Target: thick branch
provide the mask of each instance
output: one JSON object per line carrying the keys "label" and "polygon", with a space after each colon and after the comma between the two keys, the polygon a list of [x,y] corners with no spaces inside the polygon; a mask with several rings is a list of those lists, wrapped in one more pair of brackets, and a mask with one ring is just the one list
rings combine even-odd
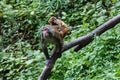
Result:
{"label": "thick branch", "polygon": [[[98,35],[102,34],[104,32],[109,29],[113,27],[120,22],[120,15],[117,16],[112,19],[111,19],[105,23],[94,30],[90,33],[84,36],[80,37],[73,41],[63,46],[62,51],[63,52],[75,46],[76,46],[75,51],[77,51],[82,48],[88,44],[92,41],[95,34]],[[39,79],[37,80],[46,80],[50,74],[52,69],[53,68],[56,61],[59,57],[59,56],[57,55],[61,53],[52,53],[51,58],[51,59],[47,61],[46,66],[44,68],[42,73],[41,74]]]}
{"label": "thick branch", "polygon": [[[117,24],[120,22],[120,14],[116,16],[105,23],[94,30],[90,33],[84,36],[80,37],[73,41],[65,45],[64,46],[62,50],[63,51],[65,51],[75,46],[77,47],[75,47],[74,51],[78,51],[79,50],[90,43],[93,39],[94,35],[100,35],[105,32],[105,31],[110,29],[111,28],[112,28]],[[80,45],[78,45],[78,44],[79,44]],[[76,45],[77,45],[77,46],[76,46]]]}

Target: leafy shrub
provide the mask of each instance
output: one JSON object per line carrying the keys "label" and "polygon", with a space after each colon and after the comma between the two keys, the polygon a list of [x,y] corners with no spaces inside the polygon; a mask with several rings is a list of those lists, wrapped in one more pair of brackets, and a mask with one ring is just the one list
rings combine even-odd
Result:
{"label": "leafy shrub", "polygon": [[[46,24],[48,24],[47,21],[51,16],[57,16],[63,20],[69,25],[72,26],[72,33],[71,35],[66,37],[65,39],[65,43],[75,39],[80,36],[84,35],[91,31],[109,19],[120,13],[120,4],[119,0],[105,0],[107,1],[101,0],[89,0],[91,1],[83,0],[51,0],[53,1],[47,0],[1,0],[0,3],[0,66],[0,79],[9,80],[35,80],[40,74],[44,65],[44,56],[41,51],[40,38],[40,27]],[[56,79],[65,80],[72,80],[87,79],[85,80],[92,79],[120,79],[120,70],[119,66],[120,62],[120,32],[119,24],[118,26],[106,32],[100,37],[95,36],[95,40],[90,44],[78,52],[76,53],[72,51],[74,50],[70,50],[64,53],[61,59],[59,59],[55,66],[53,70],[52,76],[48,79],[53,80],[58,80]]]}

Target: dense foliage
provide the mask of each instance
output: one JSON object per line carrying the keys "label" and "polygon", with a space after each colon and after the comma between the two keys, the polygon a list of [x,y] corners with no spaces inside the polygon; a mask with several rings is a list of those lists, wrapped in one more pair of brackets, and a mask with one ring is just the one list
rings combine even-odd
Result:
{"label": "dense foliage", "polygon": [[[120,1],[118,0],[88,0],[90,1],[84,0],[1,0],[0,3],[0,66],[0,80],[36,80],[40,74],[45,64],[45,59],[43,54],[41,50],[40,37],[40,27],[46,24],[48,24],[47,20],[52,16],[57,16],[67,23],[68,25],[72,26],[72,33],[71,35],[66,37],[65,39],[65,43],[66,43],[88,33],[106,21],[120,13]],[[120,78],[120,24],[117,25],[117,26],[106,32],[99,37],[95,35],[95,40],[78,52],[74,52],[72,49],[67,51],[68,52],[64,52],[63,56],[58,60],[52,72],[52,76],[48,79],[51,80],[88,80],[90,79],[95,80],[99,79],[100,80],[119,80]]]}

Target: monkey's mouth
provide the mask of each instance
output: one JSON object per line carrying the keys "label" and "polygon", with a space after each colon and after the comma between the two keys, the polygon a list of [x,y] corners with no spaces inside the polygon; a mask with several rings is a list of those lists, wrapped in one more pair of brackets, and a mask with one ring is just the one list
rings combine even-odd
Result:
{"label": "monkey's mouth", "polygon": [[53,22],[52,21],[52,25],[59,25],[57,23]]}
{"label": "monkey's mouth", "polygon": [[42,35],[44,39],[47,39],[52,37],[52,34],[50,33],[43,33]]}
{"label": "monkey's mouth", "polygon": [[48,33],[44,32],[42,34],[43,38],[46,38],[50,35]]}

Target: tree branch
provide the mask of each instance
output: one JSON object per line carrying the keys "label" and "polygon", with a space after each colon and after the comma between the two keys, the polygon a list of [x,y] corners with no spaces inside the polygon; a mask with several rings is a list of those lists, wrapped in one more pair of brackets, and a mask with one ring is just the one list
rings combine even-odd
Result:
{"label": "tree branch", "polygon": [[105,23],[94,30],[86,36],[86,38],[87,42],[83,41],[82,44],[80,41],[79,45],[76,46],[74,50],[74,51],[78,51],[79,50],[83,47],[90,43],[93,39],[94,35],[100,36],[98,35],[100,35],[106,31],[112,28],[117,24],[120,22],[120,13],[119,15],[111,19]]}
{"label": "tree branch", "polygon": [[[74,50],[74,51],[78,51],[79,50],[88,44],[92,41],[93,41],[94,37],[94,35],[100,35],[106,31],[113,27],[120,22],[120,13],[119,15],[111,19],[105,23],[94,30],[90,33],[84,36],[80,37],[73,41],[63,46],[61,53],[73,47],[76,46]],[[46,65],[43,70],[38,80],[46,80],[51,73],[52,68],[53,68],[56,61],[59,57],[57,54],[61,54],[59,53],[52,53],[51,58],[50,60],[46,61]]]}

